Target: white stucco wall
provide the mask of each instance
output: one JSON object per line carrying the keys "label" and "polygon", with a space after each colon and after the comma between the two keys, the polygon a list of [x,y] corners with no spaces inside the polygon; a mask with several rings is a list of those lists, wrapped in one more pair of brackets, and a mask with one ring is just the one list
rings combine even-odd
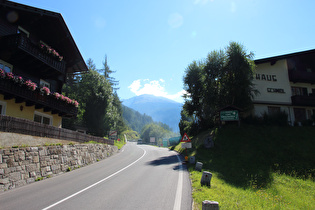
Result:
{"label": "white stucco wall", "polygon": [[257,67],[256,72],[253,83],[255,84],[255,89],[259,90],[260,94],[254,98],[254,103],[261,103],[280,104],[284,104],[288,105],[291,104],[291,88],[289,80],[288,72],[287,68],[286,59],[278,61],[272,65],[269,63],[258,64]]}

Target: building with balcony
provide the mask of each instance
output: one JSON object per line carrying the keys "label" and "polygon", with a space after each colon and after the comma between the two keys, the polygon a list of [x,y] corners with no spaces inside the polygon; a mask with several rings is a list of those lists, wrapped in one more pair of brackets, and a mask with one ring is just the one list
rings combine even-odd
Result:
{"label": "building with balcony", "polygon": [[75,117],[77,113],[77,102],[62,95],[62,87],[65,82],[68,75],[89,70],[86,65],[66,24],[61,14],[4,0],[0,0],[0,107],[0,114],[18,118],[22,118],[57,127],[61,127],[62,117]]}
{"label": "building with balcony", "polygon": [[256,73],[254,76],[254,81],[255,87],[260,93],[254,100],[254,111],[256,116],[260,116],[264,113],[271,113],[279,111],[285,111],[288,115],[288,121],[290,125],[300,124],[309,119],[315,114],[315,50],[305,51],[255,60],[256,66]]}

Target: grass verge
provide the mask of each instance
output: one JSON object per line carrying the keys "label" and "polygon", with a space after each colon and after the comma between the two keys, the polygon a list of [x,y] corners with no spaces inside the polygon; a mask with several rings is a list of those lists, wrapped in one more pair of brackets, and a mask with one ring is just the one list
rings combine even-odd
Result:
{"label": "grass verge", "polygon": [[114,145],[118,147],[118,149],[120,149],[125,145],[125,141],[121,140],[120,141],[116,140],[114,141]]}
{"label": "grass verge", "polygon": [[[210,171],[213,175],[210,188],[205,186],[201,186],[200,183],[202,172],[194,171],[194,165],[188,165],[191,176],[193,191],[193,198],[197,209],[202,209],[202,200],[211,200],[219,202],[220,209],[315,209],[315,201],[314,165],[315,161],[314,148],[315,129],[311,127],[298,128],[292,127],[264,127],[244,126],[244,124],[241,128],[230,126],[206,132],[192,138],[193,148],[188,150],[188,156],[194,155],[197,161],[203,162],[203,170]],[[203,140],[212,132],[215,145],[213,149],[205,149],[203,146]],[[185,155],[186,153],[178,145],[174,148]]]}

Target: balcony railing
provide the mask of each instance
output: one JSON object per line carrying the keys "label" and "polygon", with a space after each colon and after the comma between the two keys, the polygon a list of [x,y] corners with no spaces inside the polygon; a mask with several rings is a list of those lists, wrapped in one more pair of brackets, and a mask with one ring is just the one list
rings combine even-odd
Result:
{"label": "balcony railing", "polygon": [[292,105],[305,106],[310,106],[315,107],[315,96],[304,96],[296,95],[291,97],[292,103]]}
{"label": "balcony railing", "polygon": [[83,142],[94,141],[101,143],[105,143],[110,145],[114,145],[114,141],[112,140],[85,134],[79,132],[66,129],[54,127],[49,125],[42,124],[28,120],[24,119],[16,118],[8,116],[0,116],[0,131],[6,132],[17,133],[28,135],[44,137],[51,138],[60,139],[78,142],[85,143]]}
{"label": "balcony railing", "polygon": [[315,73],[313,72],[308,72],[292,70],[289,70],[289,79],[290,81],[295,83],[299,82],[304,83],[308,83],[315,84]]}
{"label": "balcony railing", "polygon": [[2,37],[1,40],[1,44],[4,48],[6,47],[11,48],[15,48],[19,49],[32,56],[36,59],[49,66],[49,67],[54,69],[58,71],[63,74],[65,74],[66,69],[66,65],[65,61],[61,61],[52,55],[44,51],[37,45],[32,43],[30,39],[25,36],[21,34],[13,34],[15,35],[10,35]]}
{"label": "balcony railing", "polygon": [[44,108],[44,111],[52,111],[52,113],[57,113],[62,116],[66,116],[71,117],[76,116],[77,114],[78,109],[73,104],[69,104],[64,101],[59,100],[52,95],[46,95],[42,94],[37,88],[35,91],[29,90],[26,86],[22,85],[19,85],[10,80],[4,79],[0,79],[0,92],[4,94],[7,97],[11,98],[15,98],[21,102],[25,102],[30,105],[35,105],[35,108]]}

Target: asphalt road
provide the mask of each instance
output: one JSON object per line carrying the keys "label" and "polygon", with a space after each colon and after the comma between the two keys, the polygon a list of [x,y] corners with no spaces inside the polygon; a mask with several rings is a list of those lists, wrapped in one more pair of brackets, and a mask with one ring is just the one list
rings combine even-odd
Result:
{"label": "asphalt road", "polygon": [[0,209],[5,210],[24,209],[22,210],[52,209],[65,209],[69,210],[74,209],[78,210],[85,209],[95,210],[98,209],[108,209],[112,210],[117,209],[158,209],[165,210],[170,209],[187,210],[192,208],[191,186],[188,173],[184,165],[181,164],[181,160],[177,153],[168,149],[144,145],[137,145],[134,143],[129,143],[123,147],[121,152],[109,158],[88,166],[51,178],[18,188],[0,193]]}

